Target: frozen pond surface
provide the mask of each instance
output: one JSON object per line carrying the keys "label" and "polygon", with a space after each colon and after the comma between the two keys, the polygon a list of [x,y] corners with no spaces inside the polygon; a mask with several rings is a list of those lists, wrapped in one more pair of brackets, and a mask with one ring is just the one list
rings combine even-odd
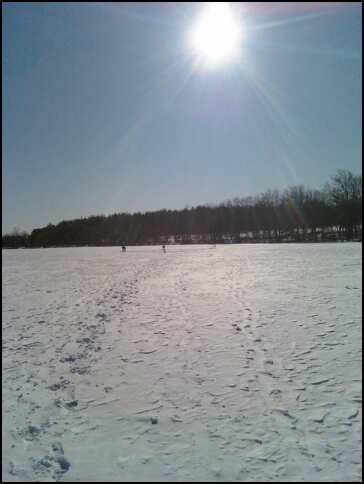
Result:
{"label": "frozen pond surface", "polygon": [[3,480],[8,481],[291,481],[359,481],[361,477],[361,329],[361,275],[362,269],[361,244],[273,245],[188,246],[167,247],[166,254],[158,247],[130,247],[123,255],[119,248],[76,248],[3,251]]}

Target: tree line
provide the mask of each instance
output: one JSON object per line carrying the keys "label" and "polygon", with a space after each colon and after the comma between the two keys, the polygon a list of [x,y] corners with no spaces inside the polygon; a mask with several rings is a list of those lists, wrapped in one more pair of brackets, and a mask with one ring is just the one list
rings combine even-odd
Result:
{"label": "tree line", "polygon": [[300,185],[292,186],[283,191],[270,190],[253,197],[235,198],[216,205],[201,205],[180,210],[163,210],[141,213],[118,213],[107,216],[99,215],[61,222],[56,225],[50,224],[42,228],[35,229],[29,234],[17,231],[2,237],[3,247],[12,248],[20,247],[95,246],[153,244],[173,242],[182,243],[206,242],[210,243],[256,241],[276,242],[285,241],[320,241],[338,239],[346,240],[361,239],[362,223],[362,176],[340,169],[322,189],[310,189]]}

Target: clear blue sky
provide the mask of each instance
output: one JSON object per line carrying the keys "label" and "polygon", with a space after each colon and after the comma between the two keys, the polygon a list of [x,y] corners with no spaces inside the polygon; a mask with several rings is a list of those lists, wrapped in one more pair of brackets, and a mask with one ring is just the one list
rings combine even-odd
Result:
{"label": "clear blue sky", "polygon": [[135,3],[3,3],[3,81],[3,233],[16,227],[27,230],[68,219],[95,214],[183,207],[258,193],[268,188],[282,188],[299,183],[319,188],[340,168],[361,173],[361,57],[362,15],[360,3],[315,2],[234,4],[237,17],[247,28],[241,59],[213,69],[196,69],[193,56],[187,46],[186,35],[202,6],[192,3],[139,4]]}

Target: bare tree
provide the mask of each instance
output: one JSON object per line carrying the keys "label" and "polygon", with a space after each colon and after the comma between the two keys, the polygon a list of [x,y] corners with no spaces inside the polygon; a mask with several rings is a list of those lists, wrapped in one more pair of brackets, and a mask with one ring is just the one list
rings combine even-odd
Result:
{"label": "bare tree", "polygon": [[357,231],[358,227],[361,222],[362,186],[362,175],[355,175],[349,171],[345,170],[339,170],[336,175],[332,177],[329,187],[330,200],[336,209],[337,219],[341,230],[345,230],[346,234],[349,239],[353,239],[353,234]]}

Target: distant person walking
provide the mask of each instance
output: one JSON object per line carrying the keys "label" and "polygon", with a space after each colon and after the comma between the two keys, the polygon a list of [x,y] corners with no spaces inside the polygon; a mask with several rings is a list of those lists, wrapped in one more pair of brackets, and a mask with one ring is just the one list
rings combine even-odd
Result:
{"label": "distant person walking", "polygon": [[165,252],[166,252],[166,248],[164,244],[162,247],[162,251]]}
{"label": "distant person walking", "polygon": [[122,252],[126,252],[126,247],[124,244],[122,247]]}

